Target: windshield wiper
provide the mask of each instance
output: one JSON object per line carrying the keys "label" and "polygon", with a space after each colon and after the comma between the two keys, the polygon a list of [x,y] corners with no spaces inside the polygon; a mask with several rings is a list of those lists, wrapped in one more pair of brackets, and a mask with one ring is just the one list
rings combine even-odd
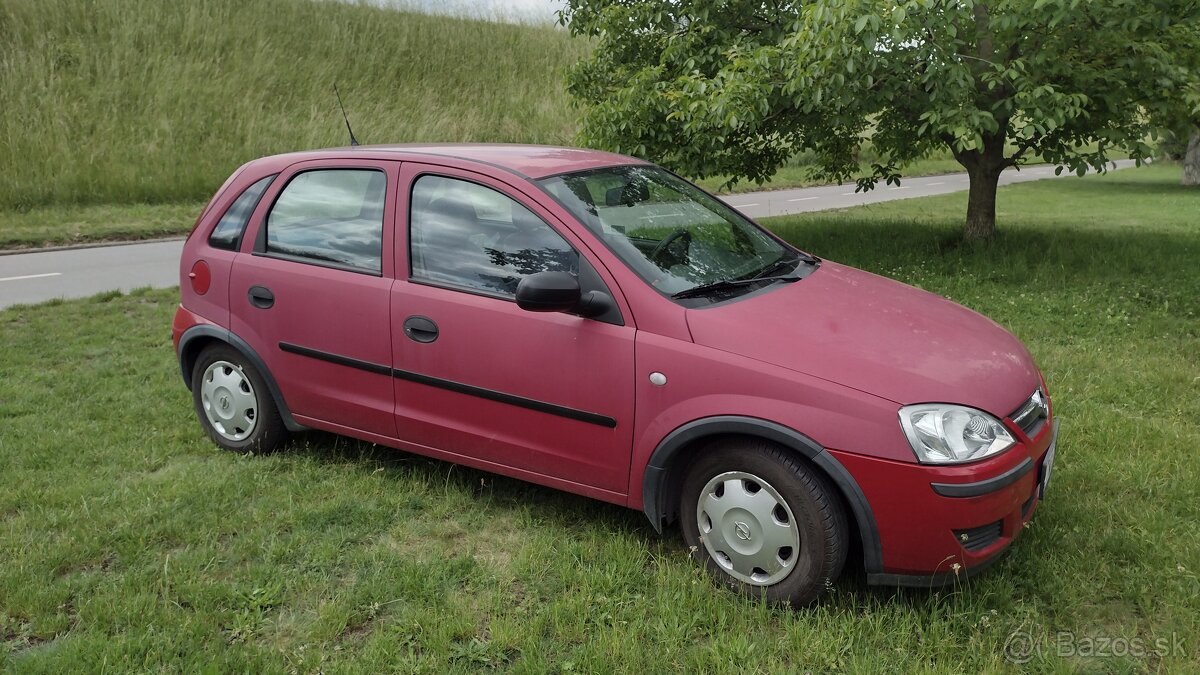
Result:
{"label": "windshield wiper", "polygon": [[747,280],[753,280],[762,279],[774,276],[780,276],[776,273],[791,265],[791,270],[794,270],[801,260],[799,255],[792,256],[784,256],[777,260],[773,263],[768,265]]}
{"label": "windshield wiper", "polygon": [[712,292],[763,282],[772,282],[776,281],[793,282],[799,280],[803,277],[796,275],[783,275],[779,276],[770,276],[720,280],[686,289],[672,294],[673,299],[683,299],[705,295]]}

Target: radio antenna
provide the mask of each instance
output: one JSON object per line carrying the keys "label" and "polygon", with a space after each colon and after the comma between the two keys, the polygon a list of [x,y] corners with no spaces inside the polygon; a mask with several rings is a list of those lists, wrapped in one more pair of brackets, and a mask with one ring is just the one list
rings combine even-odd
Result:
{"label": "radio antenna", "polygon": [[339,93],[336,83],[333,86],[338,102],[340,108],[350,137],[351,146],[358,146],[359,144],[354,134]]}

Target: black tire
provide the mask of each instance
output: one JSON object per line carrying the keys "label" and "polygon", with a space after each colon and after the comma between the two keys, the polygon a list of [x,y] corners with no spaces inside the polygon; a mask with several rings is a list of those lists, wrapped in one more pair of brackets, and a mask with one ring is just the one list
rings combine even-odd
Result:
{"label": "black tire", "polygon": [[[761,598],[772,604],[800,607],[813,603],[838,579],[847,557],[848,527],[845,513],[830,483],[801,459],[777,445],[750,437],[719,441],[702,452],[683,478],[680,495],[681,530],[693,557],[702,562],[720,583],[750,597]],[[704,492],[707,506],[702,510],[699,501]],[[762,509],[774,503],[767,516],[762,516]],[[756,566],[766,556],[771,562]],[[798,546],[783,545],[798,540]],[[710,528],[708,533],[702,533],[702,527]]]}
{"label": "black tire", "polygon": [[[260,373],[239,351],[226,344],[215,344],[204,349],[195,362],[192,373],[192,390],[194,407],[201,425],[207,434],[218,446],[234,452],[264,454],[276,450],[287,439],[287,431],[267,385]],[[206,383],[207,381],[208,405],[212,407],[212,420],[206,408]],[[218,377],[224,381],[217,385]]]}

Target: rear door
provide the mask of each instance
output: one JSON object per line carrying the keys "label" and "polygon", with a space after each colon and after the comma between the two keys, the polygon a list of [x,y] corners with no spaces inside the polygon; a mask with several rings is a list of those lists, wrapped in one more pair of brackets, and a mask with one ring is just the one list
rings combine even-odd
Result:
{"label": "rear door", "polygon": [[393,356],[398,434],[403,440],[437,450],[447,458],[623,503],[626,494],[632,438],[634,330],[628,308],[597,320],[564,313],[535,313],[519,309],[513,298],[520,277],[540,271],[573,271],[584,285],[614,294],[616,285],[553,215],[525,193],[490,177],[468,171],[406,163],[401,176],[402,191],[410,202],[400,216],[408,215],[410,247],[400,245],[396,256],[403,266],[391,295]]}
{"label": "rear door", "polygon": [[211,226],[212,214],[203,214],[199,228],[190,234],[180,261],[180,288],[182,305],[197,314],[223,327],[229,326],[230,317],[228,283],[233,263],[241,246],[243,234],[264,193],[274,178],[274,174],[250,182],[241,175],[232,176],[211,208],[221,214],[216,224]]}
{"label": "rear door", "polygon": [[230,279],[231,329],[256,350],[274,376],[293,415],[302,423],[310,420],[387,437],[395,437],[393,386],[390,372],[391,352],[389,306],[394,264],[390,252],[393,247],[396,189],[399,163],[386,161],[350,160],[316,160],[293,165],[276,177],[255,214],[251,241],[235,259]]}

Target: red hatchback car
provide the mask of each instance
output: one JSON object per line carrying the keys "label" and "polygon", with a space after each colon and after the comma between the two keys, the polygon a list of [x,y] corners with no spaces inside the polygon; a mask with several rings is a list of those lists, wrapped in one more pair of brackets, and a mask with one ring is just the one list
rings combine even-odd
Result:
{"label": "red hatchback car", "polygon": [[797,250],[705,192],[665,170],[634,158],[583,149],[498,145],[413,145],[344,148],[267,157],[238,168],[205,209],[181,254],[181,305],[172,326],[177,355],[201,424],[218,445],[234,451],[270,451],[293,429],[322,429],[640,509],[657,529],[677,521],[692,552],[726,585],[775,602],[808,604],[836,580],[850,554],[860,557],[872,584],[923,586],[960,579],[993,563],[1031,517],[1050,477],[1057,431],[1042,377],[1022,343],[991,320],[935,295]]}

